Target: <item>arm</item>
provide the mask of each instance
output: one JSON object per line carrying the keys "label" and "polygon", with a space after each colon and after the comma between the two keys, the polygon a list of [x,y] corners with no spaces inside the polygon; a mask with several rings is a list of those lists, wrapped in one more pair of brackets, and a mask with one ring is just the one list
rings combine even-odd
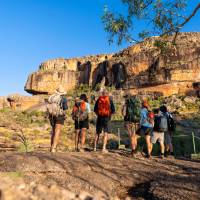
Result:
{"label": "arm", "polygon": [[126,114],[126,108],[125,104],[123,105],[122,106],[121,112],[122,116],[125,116]]}
{"label": "arm", "polygon": [[67,100],[68,99],[64,98],[62,100],[62,106],[63,110],[67,110],[68,108]]}
{"label": "arm", "polygon": [[94,110],[94,111],[97,115],[98,109],[98,99],[95,103]]}
{"label": "arm", "polygon": [[114,114],[115,112],[115,108],[114,104],[112,100],[110,100],[110,104],[111,114]]}

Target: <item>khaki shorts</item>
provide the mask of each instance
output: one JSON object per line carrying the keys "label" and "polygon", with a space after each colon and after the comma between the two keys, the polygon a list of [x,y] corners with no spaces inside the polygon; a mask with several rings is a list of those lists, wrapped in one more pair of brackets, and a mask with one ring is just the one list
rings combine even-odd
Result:
{"label": "khaki shorts", "polygon": [[151,134],[151,139],[150,139],[152,144],[155,144],[158,140],[159,143],[163,143],[164,145],[164,132],[156,132],[154,130],[152,136]]}

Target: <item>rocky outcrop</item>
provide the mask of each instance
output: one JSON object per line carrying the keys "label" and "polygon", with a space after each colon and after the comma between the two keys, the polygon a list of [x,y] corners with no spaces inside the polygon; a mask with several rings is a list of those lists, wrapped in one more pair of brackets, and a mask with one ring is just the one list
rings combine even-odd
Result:
{"label": "rocky outcrop", "polygon": [[9,107],[9,103],[6,98],[7,97],[0,97],[0,109],[5,109],[3,108]]}
{"label": "rocky outcrop", "polygon": [[[173,94],[185,94],[194,93],[193,82],[200,81],[200,33],[179,33],[176,39],[176,45],[169,45],[174,38],[174,36],[162,39],[155,37],[147,39],[143,42],[139,43],[113,55],[107,55],[107,60],[104,55],[90,56],[86,57],[69,59],[54,59],[41,64],[38,72],[31,74],[28,79],[25,88],[26,91],[33,94],[45,94],[54,92],[60,83],[67,91],[73,89],[80,84],[87,84],[94,87],[93,88],[105,78],[105,85],[110,86],[114,86],[118,88],[128,89],[146,93],[151,92],[156,92],[166,96]],[[160,43],[156,47],[155,43],[158,43],[158,39]]]}
{"label": "rocky outcrop", "polygon": [[0,109],[7,108],[5,107],[10,107],[11,109],[15,111],[16,110],[26,110],[32,108],[41,104],[44,104],[44,96],[36,95],[38,96],[23,96],[19,94],[12,94],[8,96],[0,98]]}
{"label": "rocky outcrop", "polygon": [[[62,59],[64,58],[50,60],[41,64],[38,72],[35,72],[29,75],[25,88],[26,91],[32,94],[50,94],[54,92],[58,87],[60,85],[62,85],[65,90],[68,91],[73,89],[79,84],[88,84],[92,83],[92,76],[93,72],[97,67],[98,64],[102,62],[105,58],[106,55],[99,55],[95,56],[90,56],[78,58],[66,59]],[[108,55],[109,59],[112,55]]]}

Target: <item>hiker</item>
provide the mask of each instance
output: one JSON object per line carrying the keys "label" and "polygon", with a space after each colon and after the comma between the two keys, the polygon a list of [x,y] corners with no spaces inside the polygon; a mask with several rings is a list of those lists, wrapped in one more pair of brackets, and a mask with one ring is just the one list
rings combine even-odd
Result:
{"label": "hiker", "polygon": [[[166,114],[161,112],[159,109],[155,109],[154,112],[155,115],[154,120],[154,125],[153,132],[151,136],[151,140],[152,146],[153,149],[153,144],[156,144],[154,143],[159,142],[160,146],[160,150],[161,154],[160,153],[160,158],[164,158],[164,148],[165,150],[164,143],[164,132],[168,130],[168,123]],[[152,152],[152,149],[151,150]]]}
{"label": "hiker", "polygon": [[151,135],[153,130],[153,126],[152,123],[149,122],[149,113],[148,108],[149,110],[149,105],[147,100],[143,100],[142,104],[142,108],[140,114],[140,129],[136,132],[141,136],[145,136],[145,139],[147,147],[147,153],[146,157],[149,158],[151,157],[151,153],[152,145],[150,139],[150,135]]}
{"label": "hiker", "polygon": [[174,156],[172,141],[172,135],[175,130],[175,122],[170,112],[168,112],[167,107],[164,105],[163,104],[160,108],[161,112],[165,113],[167,117],[168,121],[168,129],[169,130],[165,131],[164,135],[165,141],[165,156],[167,157],[169,155]]}
{"label": "hiker", "polygon": [[136,135],[136,130],[139,128],[141,104],[140,100],[137,98],[136,94],[134,95],[132,95],[129,93],[124,94],[125,102],[123,106],[122,107],[122,114],[124,117],[124,125],[128,132],[129,138],[130,138],[131,148],[131,154],[134,156],[137,152],[137,143],[138,135]]}
{"label": "hiker", "polygon": [[113,101],[110,98],[108,92],[104,89],[101,93],[101,95],[97,100],[94,107],[94,112],[96,113],[97,117],[96,132],[94,144],[94,151],[96,151],[98,140],[99,142],[99,137],[102,131],[104,131],[103,144],[102,152],[106,153],[108,152],[106,148],[107,143],[108,139],[108,135],[111,131],[110,132],[110,127],[111,115],[115,113],[115,109]]}
{"label": "hiker", "polygon": [[68,108],[67,104],[67,100],[65,96],[63,96],[67,94],[66,93],[62,87],[63,86],[59,86],[59,87],[54,94],[50,96],[47,102],[47,110],[49,117],[50,123],[52,127],[51,140],[51,145],[50,152],[56,152],[57,145],[58,143],[61,130],[62,126],[64,125],[65,117],[65,113]]}
{"label": "hiker", "polygon": [[[80,99],[76,98],[72,113],[72,119],[74,120],[75,130],[75,150],[78,151],[83,152],[84,150],[86,135],[86,130],[89,129],[89,113],[91,112],[90,105],[88,102],[88,100],[86,94],[81,94]],[[81,142],[81,147],[79,150],[79,142]]]}

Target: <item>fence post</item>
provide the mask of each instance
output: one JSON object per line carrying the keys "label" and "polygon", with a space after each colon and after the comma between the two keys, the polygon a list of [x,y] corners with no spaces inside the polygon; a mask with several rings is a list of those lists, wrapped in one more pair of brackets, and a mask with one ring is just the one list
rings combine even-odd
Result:
{"label": "fence post", "polygon": [[118,128],[118,148],[120,148],[120,128]]}
{"label": "fence post", "polygon": [[192,132],[192,136],[193,148],[194,154],[196,154],[196,150],[195,141],[194,132]]}

